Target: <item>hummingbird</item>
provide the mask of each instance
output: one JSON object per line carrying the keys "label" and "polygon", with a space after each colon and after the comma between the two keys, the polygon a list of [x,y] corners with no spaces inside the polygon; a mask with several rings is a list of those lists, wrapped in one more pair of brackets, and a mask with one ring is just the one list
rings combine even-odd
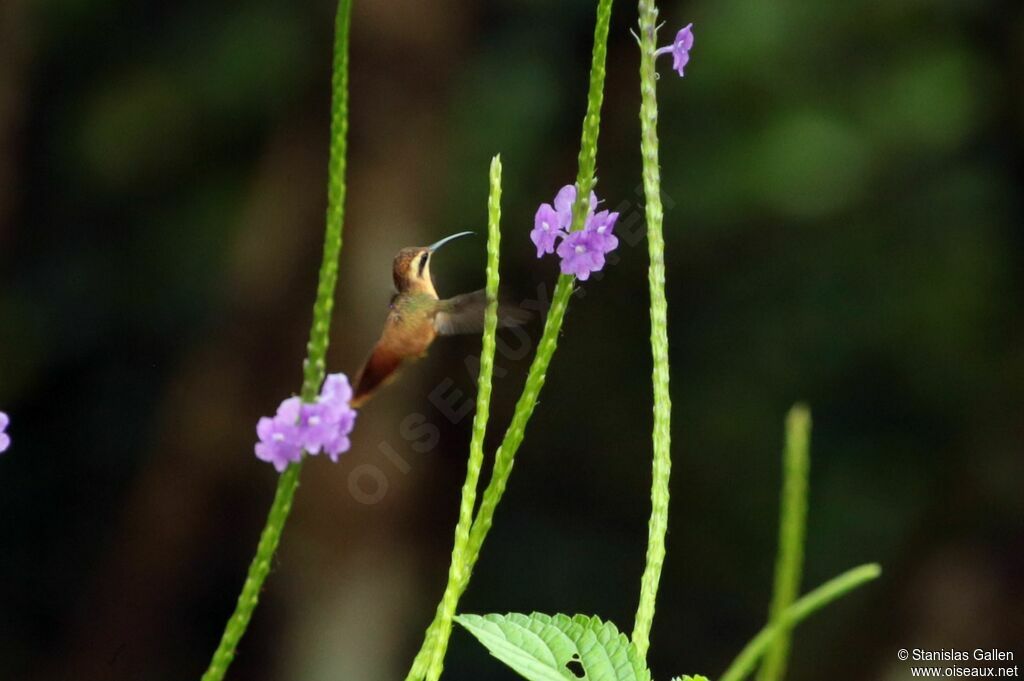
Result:
{"label": "hummingbird", "polygon": [[[396,291],[392,298],[382,334],[356,377],[354,394],[350,402],[353,407],[360,407],[382,387],[395,379],[400,368],[406,363],[423,357],[436,337],[478,332],[482,330],[487,299],[484,289],[440,300],[431,277],[430,261],[433,254],[449,242],[473,234],[470,230],[448,236],[426,247],[411,247],[400,250],[393,260],[393,278]],[[524,323],[526,315],[520,310],[501,307],[499,311],[499,326],[512,326]]]}

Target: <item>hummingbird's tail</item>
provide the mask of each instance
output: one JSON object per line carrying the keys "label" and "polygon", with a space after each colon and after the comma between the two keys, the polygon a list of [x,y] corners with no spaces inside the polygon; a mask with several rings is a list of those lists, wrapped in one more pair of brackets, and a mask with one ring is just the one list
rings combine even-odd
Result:
{"label": "hummingbird's tail", "polygon": [[382,344],[378,343],[356,377],[354,393],[350,403],[353,408],[359,408],[366,402],[382,387],[396,378],[403,359],[400,355]]}

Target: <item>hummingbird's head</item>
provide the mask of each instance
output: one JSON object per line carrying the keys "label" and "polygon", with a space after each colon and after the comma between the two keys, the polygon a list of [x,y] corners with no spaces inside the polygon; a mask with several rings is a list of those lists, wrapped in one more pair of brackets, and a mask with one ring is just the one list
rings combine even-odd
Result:
{"label": "hummingbird's head", "polygon": [[401,293],[408,292],[429,292],[434,291],[429,268],[429,262],[432,252],[426,247],[403,248],[396,256],[393,265],[393,277],[396,290]]}
{"label": "hummingbird's head", "polygon": [[393,263],[393,278],[396,289],[399,293],[412,292],[430,293],[436,297],[436,291],[433,285],[430,272],[430,260],[433,253],[452,240],[472,234],[472,232],[462,232],[443,239],[429,246],[423,247],[414,247],[402,249],[396,256]]}

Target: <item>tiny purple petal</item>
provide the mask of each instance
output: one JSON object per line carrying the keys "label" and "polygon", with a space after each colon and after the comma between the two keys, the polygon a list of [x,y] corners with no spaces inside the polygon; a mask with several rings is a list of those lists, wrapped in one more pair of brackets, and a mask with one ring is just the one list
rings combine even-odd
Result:
{"label": "tiny purple petal", "polygon": [[351,446],[349,435],[354,428],[357,412],[349,405],[352,395],[352,390],[347,377],[341,373],[328,376],[321,396],[325,409],[325,417],[330,424],[330,434],[322,440],[323,450],[333,462],[337,462],[339,454],[349,450]]}
{"label": "tiny purple petal", "polygon": [[285,400],[281,403],[275,416],[271,418],[263,417],[257,423],[257,434],[260,440],[255,447],[255,454],[259,459],[272,463],[279,472],[283,471],[289,464],[300,460],[302,453],[302,433],[299,426],[302,404],[300,398],[294,397]]}
{"label": "tiny purple petal", "polygon": [[[577,192],[575,185],[567,185],[560,189],[554,200],[554,207],[559,217],[560,226],[566,230],[571,226],[573,209],[576,200]],[[590,215],[595,210],[598,203],[598,200],[595,192],[591,191],[588,212]]]}
{"label": "tiny purple petal", "polygon": [[671,53],[673,57],[673,69],[677,71],[682,78],[685,75],[684,70],[689,61],[690,57],[689,53],[693,46],[694,40],[692,29],[693,24],[691,23],[679,30],[676,35],[675,39],[671,45],[660,48],[655,51],[655,57],[668,53]]}
{"label": "tiny purple petal", "polygon": [[340,420],[336,423],[332,437],[324,442],[323,449],[332,462],[336,463],[340,454],[350,449],[351,445],[349,435],[355,426],[356,414],[355,410],[350,410],[343,414]]}
{"label": "tiny purple petal", "polygon": [[535,216],[535,226],[531,233],[531,239],[537,248],[537,258],[541,257],[545,254],[554,252],[557,238],[566,236],[561,228],[560,217],[550,204],[544,203],[538,209]]}
{"label": "tiny purple petal", "polygon": [[6,429],[9,423],[9,416],[4,412],[0,411],[0,453],[5,452],[9,447],[11,441],[9,435],[6,434]]}
{"label": "tiny purple petal", "polygon": [[605,255],[618,247],[618,240],[612,232],[619,216],[618,212],[601,211],[590,217],[587,222],[585,229],[591,233],[590,244]]}
{"label": "tiny purple petal", "polygon": [[554,200],[554,207],[557,212],[561,214],[567,212],[571,213],[573,204],[576,198],[576,187],[573,185],[566,185],[559,190]]}
{"label": "tiny purple petal", "polygon": [[320,397],[321,402],[347,405],[352,397],[352,388],[346,375],[342,373],[337,373],[328,375],[321,390]]}
{"label": "tiny purple petal", "polygon": [[259,459],[272,463],[280,473],[291,463],[300,460],[302,452],[301,435],[295,419],[291,418],[293,412],[297,414],[296,406],[302,406],[297,397],[283,401],[274,418],[264,417],[257,422],[257,434],[260,440],[255,446],[255,454]]}
{"label": "tiny purple petal", "polygon": [[256,430],[258,437],[261,441],[269,440],[272,438],[274,426],[274,420],[269,417],[261,417],[258,421]]}
{"label": "tiny purple petal", "polygon": [[685,75],[684,70],[690,59],[689,53],[684,51],[677,51],[673,50],[673,69],[677,71],[680,77],[684,77]]}
{"label": "tiny purple petal", "polygon": [[678,31],[674,41],[674,46],[676,50],[688,51],[693,48],[694,38],[692,28],[693,24],[691,23]]}
{"label": "tiny purple petal", "polygon": [[311,455],[318,455],[326,441],[334,436],[334,426],[330,419],[331,415],[327,406],[319,403],[303,405],[299,429],[301,446]]}
{"label": "tiny purple petal", "polygon": [[275,416],[275,420],[285,424],[297,425],[299,421],[302,405],[302,400],[298,397],[293,397],[285,400],[280,404]]}
{"label": "tiny purple petal", "polygon": [[557,251],[561,259],[561,273],[566,274],[572,274],[582,281],[586,281],[591,273],[602,269],[605,262],[604,253],[595,242],[595,233],[589,230],[581,230],[569,234],[559,246]]}
{"label": "tiny purple petal", "polygon": [[334,461],[337,461],[338,454],[351,448],[348,436],[354,426],[356,413],[349,403],[352,396],[352,390],[347,377],[341,373],[329,375],[326,380],[317,403],[304,405],[302,427],[304,448],[313,456],[323,451]]}

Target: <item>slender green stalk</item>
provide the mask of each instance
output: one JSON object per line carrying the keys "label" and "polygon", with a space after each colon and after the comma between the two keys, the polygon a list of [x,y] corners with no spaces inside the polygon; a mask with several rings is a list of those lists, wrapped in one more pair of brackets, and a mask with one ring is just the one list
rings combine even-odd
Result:
{"label": "slender green stalk", "polygon": [[[342,246],[348,118],[348,47],[352,0],[340,0],[336,17],[333,66],[330,147],[328,170],[328,200],[323,253],[311,328],[303,370],[302,399],[308,402],[315,399],[325,376],[330,323],[336,285],[339,257]],[[235,609],[228,621],[219,644],[201,681],[222,681],[254,612],[293,502],[301,470],[300,462],[291,465],[280,476],[271,508]]]}
{"label": "slender green stalk", "polygon": [[438,609],[439,621],[427,672],[427,681],[435,681],[440,677],[450,632],[460,593],[460,585],[468,581],[470,568],[465,559],[476,503],[477,489],[484,456],[483,446],[489,414],[496,340],[499,278],[501,171],[500,156],[495,156],[490,166],[490,189],[488,205],[488,249],[486,295],[487,299],[479,374],[477,399],[466,478],[462,490],[462,497],[447,585]]}
{"label": "slender green stalk", "polygon": [[718,681],[741,681],[751,674],[758,661],[781,634],[786,630],[790,629],[813,613],[858,587],[881,576],[881,567],[876,564],[865,564],[841,574],[798,600],[784,611],[777,624],[768,624],[748,643],[724,673],[719,677]]}
{"label": "slender green stalk", "polygon": [[648,531],[648,543],[645,568],[641,581],[639,602],[632,634],[632,642],[642,658],[646,659],[658,588],[665,556],[665,537],[667,533],[671,463],[670,441],[671,403],[669,388],[669,370],[663,222],[660,182],[655,59],[658,10],[653,0],[639,0],[641,107],[640,112],[641,132],[642,170],[650,264],[648,274],[651,305],[651,344],[653,363],[652,377],[654,398],[653,452],[651,497],[652,507]]}
{"label": "slender green stalk", "polygon": [[[558,280],[537,352],[529,370],[524,389],[516,405],[512,420],[497,452],[493,472],[472,528],[470,545],[472,561],[475,563],[487,534],[493,523],[493,515],[506,487],[514,462],[514,457],[525,435],[525,429],[533,412],[546,378],[547,369],[557,347],[557,343],[575,279],[569,275],[561,275]],[[595,183],[596,159],[604,85],[608,34],[613,0],[599,0],[594,38],[587,111],[583,124],[577,181],[578,197],[574,208],[573,229],[583,229],[589,205],[589,193]]]}
{"label": "slender green stalk", "polygon": [[809,410],[803,405],[795,405],[787,415],[784,454],[784,482],[780,505],[779,544],[769,625],[776,627],[778,632],[774,642],[763,658],[757,677],[759,681],[780,681],[784,676],[792,631],[782,623],[783,615],[799,594],[804,555],[804,541],[806,527],[811,419]]}
{"label": "slender green stalk", "polygon": [[[574,284],[574,277],[567,275],[560,275],[553,293],[543,332],[522,393],[516,405],[512,420],[498,449],[490,479],[473,523],[464,559],[467,567],[463,572],[463,579],[456,585],[455,604],[467,588],[471,574],[493,522],[494,514],[506,487],[513,468],[515,455],[525,435],[525,430],[534,410],[545,381],[548,367],[554,354]],[[589,194],[595,183],[596,160],[604,86],[608,35],[613,0],[599,0],[597,10],[589,85],[587,111],[583,124],[576,185],[578,189],[572,229],[581,229],[585,223]],[[439,646],[446,646],[451,626],[443,626],[440,608],[428,628],[422,645],[405,680],[415,681],[424,678],[432,651]]]}
{"label": "slender green stalk", "polygon": [[[462,573],[464,577],[456,586],[456,603],[468,586],[470,577],[487,535],[493,523],[494,514],[506,487],[513,468],[515,453],[525,434],[525,429],[536,403],[545,380],[545,375],[557,345],[557,340],[572,291],[573,281],[572,276],[561,276],[556,286],[540,343],[529,371],[525,387],[517,403],[511,423],[497,452],[490,480],[470,532],[470,538],[464,558],[469,568]],[[440,644],[439,639],[447,638],[450,633],[441,627],[441,616],[439,611],[427,631],[423,645],[405,681],[416,681],[423,678],[431,649]]]}
{"label": "slender green stalk", "polygon": [[[600,116],[603,102],[606,71],[607,43],[611,16],[612,0],[599,0],[595,25],[588,93],[588,105],[583,124],[580,149],[578,156],[578,170],[576,184],[578,189],[571,230],[583,229],[589,209],[589,195],[596,185],[596,160],[600,127]],[[571,278],[563,275],[558,283]]]}
{"label": "slender green stalk", "polygon": [[262,586],[269,573],[271,560],[279,543],[284,525],[290,512],[301,469],[301,462],[286,469],[280,477],[266,524],[261,534],[256,554],[251,564],[234,612],[228,621],[219,644],[206,671],[202,677],[202,681],[219,681],[223,679],[234,657],[238,644],[245,632],[257,605]]}
{"label": "slender green stalk", "polygon": [[326,373],[326,357],[342,239],[346,190],[345,177],[347,157],[349,56],[350,20],[353,0],[339,0],[336,17],[333,55],[332,92],[325,237],[312,325],[304,365],[303,400],[309,402],[315,400]]}

